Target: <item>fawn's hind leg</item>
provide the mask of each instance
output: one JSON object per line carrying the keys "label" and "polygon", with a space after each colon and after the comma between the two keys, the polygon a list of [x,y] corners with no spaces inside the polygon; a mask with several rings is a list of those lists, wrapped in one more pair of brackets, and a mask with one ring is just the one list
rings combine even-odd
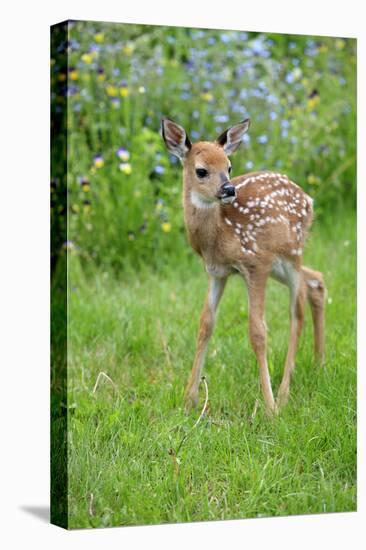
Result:
{"label": "fawn's hind leg", "polygon": [[278,393],[277,402],[278,406],[282,406],[286,404],[289,395],[291,375],[295,367],[295,358],[297,349],[298,341],[302,331],[304,319],[304,308],[306,297],[306,290],[302,275],[301,268],[300,269],[287,262],[283,267],[286,274],[285,284],[288,286],[290,294],[290,333],[288,349],[283,376]]}
{"label": "fawn's hind leg", "polygon": [[324,335],[325,315],[325,307],[326,289],[322,273],[313,270],[304,266],[302,268],[302,274],[306,289],[307,295],[306,293],[311,309],[313,322],[314,342],[314,351],[316,359],[323,363],[324,357],[325,339]]}

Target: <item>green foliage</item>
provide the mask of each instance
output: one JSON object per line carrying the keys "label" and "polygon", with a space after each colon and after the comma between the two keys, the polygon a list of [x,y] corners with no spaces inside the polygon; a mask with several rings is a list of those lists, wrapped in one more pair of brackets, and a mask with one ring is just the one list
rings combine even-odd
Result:
{"label": "green foliage", "polygon": [[[254,169],[273,169],[286,173],[314,197],[318,216],[322,216],[341,205],[355,203],[355,181],[356,43],[354,39],[300,36],[118,24],[74,22],[69,24],[69,41],[53,57],[51,75],[55,93],[53,104],[57,109],[59,94],[68,96],[68,136],[69,236],[85,264],[112,266],[117,270],[149,264],[159,268],[189,253],[185,243],[181,209],[181,168],[167,154],[159,134],[161,115],[168,115],[184,125],[193,140],[213,139],[228,126],[250,115],[252,126],[244,144],[233,159],[235,175]],[[62,69],[62,56],[67,48],[69,59],[67,73]],[[57,193],[54,188],[54,210],[56,218],[60,216]],[[61,91],[54,84],[65,83]]]}
{"label": "green foliage", "polygon": [[[183,390],[192,364],[200,304],[204,299],[207,282],[198,262],[179,270],[172,268],[163,276],[146,271],[134,277],[125,275],[118,281],[107,272],[97,274],[92,283],[84,276],[78,255],[70,255],[69,334],[69,388],[68,409],[69,445],[69,527],[74,528],[210,520],[347,511],[356,509],[356,443],[355,244],[354,217],[349,215],[328,226],[316,226],[307,250],[306,263],[323,271],[328,286],[326,363],[324,369],[314,365],[312,355],[312,334],[309,308],[297,358],[289,404],[275,420],[269,422],[264,413],[254,355],[247,337],[247,311],[244,285],[239,278],[231,278],[221,305],[216,330],[209,347],[205,371],[209,388],[209,412],[183,445],[179,453],[180,467],[178,476],[168,449],[177,449],[180,442],[196,421],[199,410],[186,416],[183,411]],[[268,290],[267,322],[269,329],[269,352],[274,390],[278,389],[285,360],[288,336],[288,290],[272,281]],[[111,377],[115,386],[102,378],[94,394],[93,387],[101,370]],[[260,402],[256,415],[252,418],[257,398]]]}

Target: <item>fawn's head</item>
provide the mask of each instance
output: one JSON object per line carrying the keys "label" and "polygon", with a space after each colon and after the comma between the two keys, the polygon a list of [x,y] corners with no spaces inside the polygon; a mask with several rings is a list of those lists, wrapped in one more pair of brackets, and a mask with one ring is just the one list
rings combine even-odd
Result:
{"label": "fawn's head", "polygon": [[237,150],[244,134],[249,128],[250,120],[246,119],[240,123],[227,129],[213,142],[203,141],[192,144],[183,127],[168,118],[162,118],[162,135],[168,150],[182,161],[184,172],[184,184],[190,193],[193,204],[202,208],[211,206],[216,202],[226,203],[234,201],[236,194],[235,187],[230,183],[231,163],[228,156]]}

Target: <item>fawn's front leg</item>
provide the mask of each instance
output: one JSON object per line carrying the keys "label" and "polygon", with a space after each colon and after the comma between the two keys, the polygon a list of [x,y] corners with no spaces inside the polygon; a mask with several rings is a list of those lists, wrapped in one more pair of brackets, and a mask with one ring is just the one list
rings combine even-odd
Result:
{"label": "fawn's front leg", "polygon": [[186,410],[196,405],[198,400],[198,389],[205,356],[209,340],[212,334],[215,322],[216,311],[227,281],[227,277],[220,278],[211,276],[209,282],[209,288],[205,303],[201,314],[200,321],[195,358],[190,378],[185,391],[185,400]]}
{"label": "fawn's front leg", "polygon": [[253,271],[245,277],[248,289],[249,307],[249,336],[251,344],[257,359],[259,370],[261,387],[264,400],[266,413],[270,416],[277,411],[277,407],[273,395],[266,355],[266,327],[264,318],[265,302],[265,292],[268,275],[266,272]]}

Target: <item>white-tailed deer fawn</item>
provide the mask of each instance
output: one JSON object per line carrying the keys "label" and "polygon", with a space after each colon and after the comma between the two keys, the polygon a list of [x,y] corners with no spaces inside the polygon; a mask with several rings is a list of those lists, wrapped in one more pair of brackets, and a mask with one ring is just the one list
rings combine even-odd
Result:
{"label": "white-tailed deer fawn", "polygon": [[[249,173],[230,179],[231,165],[228,156],[237,150],[250,123],[249,118],[226,130],[213,142],[202,141],[192,145],[183,127],[165,117],[162,121],[162,134],[168,150],[180,159],[183,165],[183,198],[185,222],[189,240],[194,250],[202,257],[209,275],[209,291],[201,314],[195,359],[185,395],[186,404],[189,408],[197,403],[200,378],[208,342],[213,330],[216,311],[228,278],[231,274],[239,273],[247,284],[249,303],[249,337],[259,365],[260,381],[266,410],[270,415],[288,400],[291,374],[295,365],[295,356],[299,337],[303,326],[305,302],[307,298],[312,312],[315,354],[321,361],[324,353],[324,315],[325,289],[322,274],[302,265],[302,257],[306,234],[312,222],[312,199],[285,175],[277,172],[263,171]],[[266,282],[269,276],[288,286],[290,294],[290,337],[283,377],[276,402],[273,396],[266,355],[266,327],[264,319]]]}

